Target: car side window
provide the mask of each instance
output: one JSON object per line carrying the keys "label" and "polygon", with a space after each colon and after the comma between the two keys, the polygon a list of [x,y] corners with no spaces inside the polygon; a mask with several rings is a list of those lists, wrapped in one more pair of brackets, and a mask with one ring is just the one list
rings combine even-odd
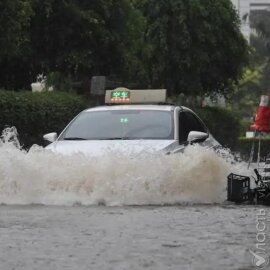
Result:
{"label": "car side window", "polygon": [[206,128],[203,124],[194,114],[190,112],[184,111],[185,112],[180,112],[179,117],[179,143],[182,143],[187,141],[188,135],[190,131],[198,131],[207,133],[208,132]]}

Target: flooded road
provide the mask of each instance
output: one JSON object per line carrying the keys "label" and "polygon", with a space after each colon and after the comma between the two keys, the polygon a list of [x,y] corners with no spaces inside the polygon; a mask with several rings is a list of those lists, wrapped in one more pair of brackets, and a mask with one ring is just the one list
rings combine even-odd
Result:
{"label": "flooded road", "polygon": [[[163,270],[168,269],[234,269],[241,270],[255,269],[252,265],[252,256],[248,249],[255,249],[256,239],[256,217],[260,208],[259,206],[209,205],[180,206],[160,207],[162,206],[118,207],[94,206],[90,207],[78,206],[68,207],[50,206],[36,206],[0,206],[0,213],[0,266],[0,270],[23,269],[97,269],[101,270],[114,269],[120,270],[143,269]],[[266,241],[268,246],[270,237],[268,224]],[[267,215],[269,220],[269,209],[265,208]]]}
{"label": "flooded road", "polygon": [[135,157],[128,155],[122,156],[112,151],[98,158],[76,153],[68,157],[34,146],[27,152],[20,149],[15,135],[13,140],[0,140],[0,270],[59,269],[135,270],[144,269],[163,270],[172,269],[195,270],[228,269],[243,270],[254,269],[249,249],[255,251],[258,243],[258,212],[263,209],[265,216],[263,237],[264,244],[269,248],[270,233],[269,208],[257,206],[238,206],[226,203],[226,178],[230,172],[249,175],[246,164],[235,162],[228,151],[217,153],[197,145],[187,147],[185,152],[176,155],[152,154],[143,154]]}

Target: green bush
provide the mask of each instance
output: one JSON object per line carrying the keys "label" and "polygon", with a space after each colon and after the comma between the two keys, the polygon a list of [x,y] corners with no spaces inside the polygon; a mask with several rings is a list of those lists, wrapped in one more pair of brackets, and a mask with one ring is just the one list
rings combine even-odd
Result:
{"label": "green bush", "polygon": [[24,148],[27,148],[34,143],[41,144],[43,143],[42,137],[45,133],[52,132],[60,132],[68,123],[73,117],[86,107],[86,102],[79,96],[62,92],[41,92],[43,93],[22,92],[0,91],[0,128],[1,132],[5,127],[15,126],[19,134],[20,141]]}
{"label": "green bush", "polygon": [[[237,149],[240,153],[241,157],[246,160],[250,159],[249,158],[252,146],[253,139],[242,137],[238,139],[238,149]],[[261,138],[261,147],[260,154],[261,158],[265,158],[270,152],[270,139],[269,137],[267,138]],[[259,143],[259,139],[257,137],[255,140],[254,147],[255,145],[254,150],[253,161],[256,161],[257,159],[258,147]]]}

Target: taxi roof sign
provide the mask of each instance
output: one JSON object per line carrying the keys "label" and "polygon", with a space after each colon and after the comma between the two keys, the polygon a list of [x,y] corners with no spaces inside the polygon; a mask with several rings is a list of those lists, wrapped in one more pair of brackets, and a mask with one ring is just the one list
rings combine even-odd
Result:
{"label": "taxi roof sign", "polygon": [[167,91],[166,89],[152,89],[136,90],[132,90],[125,88],[121,87],[113,90],[106,90],[105,101],[106,104],[151,104],[166,103]]}

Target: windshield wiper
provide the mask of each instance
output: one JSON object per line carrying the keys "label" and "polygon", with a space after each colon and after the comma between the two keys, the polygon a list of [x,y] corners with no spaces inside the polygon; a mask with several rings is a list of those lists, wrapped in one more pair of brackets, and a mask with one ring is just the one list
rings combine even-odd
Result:
{"label": "windshield wiper", "polygon": [[64,140],[86,140],[88,139],[77,137],[68,137],[64,138]]}

